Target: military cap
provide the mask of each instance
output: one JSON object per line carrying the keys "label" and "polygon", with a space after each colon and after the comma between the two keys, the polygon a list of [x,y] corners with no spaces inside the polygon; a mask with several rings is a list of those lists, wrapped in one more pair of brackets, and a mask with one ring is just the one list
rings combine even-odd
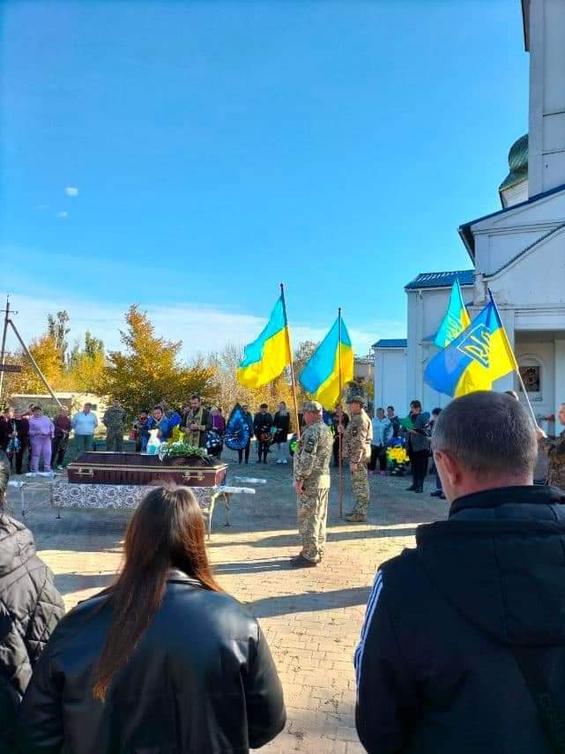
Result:
{"label": "military cap", "polygon": [[313,412],[322,413],[323,409],[322,404],[317,401],[312,400],[310,401],[306,401],[303,406],[303,412]]}
{"label": "military cap", "polygon": [[363,396],[359,394],[353,394],[349,396],[347,400],[347,404],[350,404],[355,402],[360,404],[361,406],[365,406],[366,402],[364,396]]}

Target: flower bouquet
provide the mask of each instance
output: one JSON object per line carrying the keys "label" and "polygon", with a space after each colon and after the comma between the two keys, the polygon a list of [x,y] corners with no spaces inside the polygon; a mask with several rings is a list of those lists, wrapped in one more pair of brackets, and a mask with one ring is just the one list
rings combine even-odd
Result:
{"label": "flower bouquet", "polygon": [[196,461],[200,465],[212,465],[213,460],[208,454],[205,448],[196,447],[182,440],[163,442],[159,448],[158,456],[161,461],[171,460],[176,458],[189,459]]}
{"label": "flower bouquet", "polygon": [[391,476],[403,476],[406,472],[409,461],[405,448],[401,446],[388,447],[386,453],[387,463]]}

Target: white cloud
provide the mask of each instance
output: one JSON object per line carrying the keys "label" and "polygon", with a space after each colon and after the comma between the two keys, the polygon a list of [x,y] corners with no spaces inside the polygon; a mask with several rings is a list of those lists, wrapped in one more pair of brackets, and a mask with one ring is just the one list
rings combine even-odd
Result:
{"label": "white cloud", "polygon": [[61,211],[57,213],[56,216],[59,219],[63,219],[63,220],[68,218],[69,214],[67,211]]}
{"label": "white cloud", "polygon": [[65,189],[65,194],[69,197],[76,197],[79,195],[79,191],[78,187],[72,186],[67,186]]}
{"label": "white cloud", "polygon": [[[256,338],[266,322],[265,318],[238,312],[233,312],[210,305],[176,305],[164,306],[141,303],[141,308],[147,311],[158,335],[174,341],[183,340],[182,356],[188,359],[197,355],[220,350],[227,344],[242,346]],[[31,296],[29,291],[23,294],[14,293],[11,299],[13,308],[19,312],[14,321],[26,341],[40,334],[44,327],[48,313],[64,309],[69,312],[71,320],[71,340],[82,338],[86,330],[103,339],[107,350],[117,350],[121,348],[119,330],[124,327],[124,316],[129,303],[108,304],[101,300],[87,300],[53,291],[53,294],[43,291]],[[355,352],[360,355],[368,354],[372,343],[382,337],[399,337],[405,334],[405,325],[392,319],[366,323],[363,327],[349,329]],[[291,331],[294,346],[304,340],[320,341],[333,323],[328,322],[327,327],[312,326],[304,322],[291,321]]]}

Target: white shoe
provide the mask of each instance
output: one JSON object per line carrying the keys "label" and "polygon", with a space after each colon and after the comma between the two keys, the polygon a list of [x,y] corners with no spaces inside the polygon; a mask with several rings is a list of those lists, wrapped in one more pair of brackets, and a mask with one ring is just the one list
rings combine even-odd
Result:
{"label": "white shoe", "polygon": [[64,470],[62,465],[58,465],[56,468],[57,471],[62,471]]}
{"label": "white shoe", "polygon": [[33,477],[37,477],[38,476],[38,472],[28,472],[24,475],[29,478]]}
{"label": "white shoe", "polygon": [[42,472],[38,472],[39,475],[43,477],[52,478],[54,475],[53,471],[44,471]]}
{"label": "white shoe", "polygon": [[285,459],[281,462],[285,465],[289,464],[288,463],[288,460],[286,459]]}

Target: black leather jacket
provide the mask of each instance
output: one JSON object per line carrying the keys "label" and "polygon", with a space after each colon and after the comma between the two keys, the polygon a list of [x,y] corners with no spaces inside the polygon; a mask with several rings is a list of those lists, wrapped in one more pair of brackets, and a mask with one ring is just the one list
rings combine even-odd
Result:
{"label": "black leather jacket", "polygon": [[284,727],[286,716],[281,685],[268,647],[256,620],[233,598],[226,594],[208,591],[179,571],[171,571],[161,607],[140,640],[129,661],[116,675],[104,704],[94,699],[92,693],[92,670],[100,655],[110,623],[111,611],[104,593],[80,604],[62,620],[42,656],[20,708],[19,749],[26,754],[223,754],[243,754],[272,740]]}

